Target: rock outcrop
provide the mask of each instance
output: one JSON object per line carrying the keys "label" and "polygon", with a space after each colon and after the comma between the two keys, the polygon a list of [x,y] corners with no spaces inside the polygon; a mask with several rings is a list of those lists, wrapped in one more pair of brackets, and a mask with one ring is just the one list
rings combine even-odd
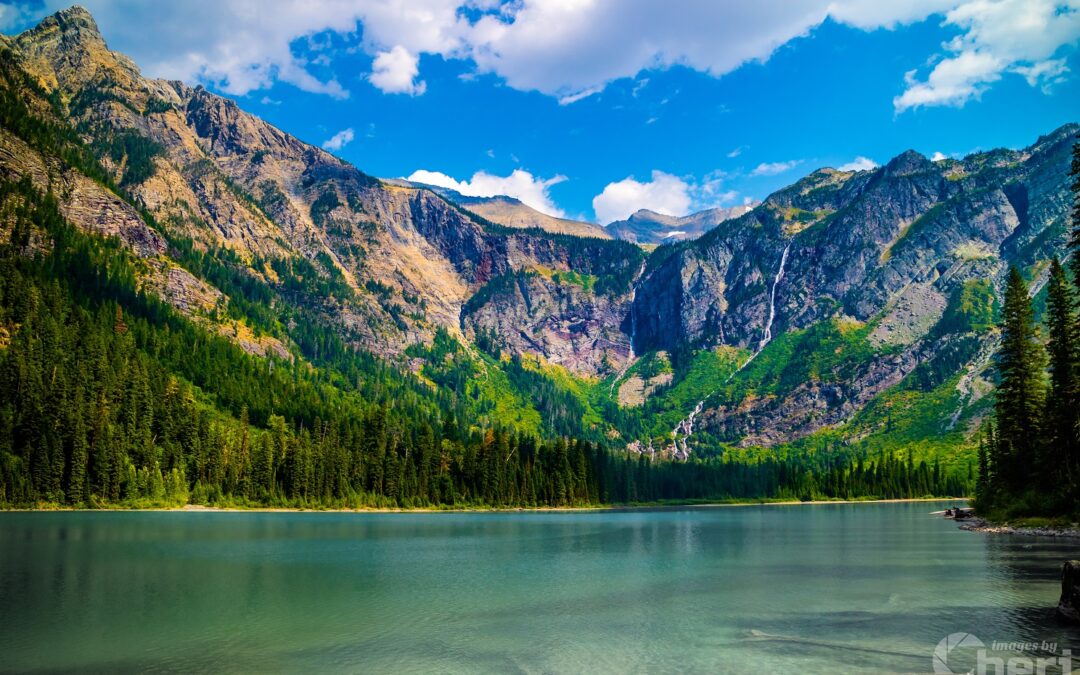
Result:
{"label": "rock outcrop", "polygon": [[1062,619],[1074,624],[1080,624],[1080,560],[1071,560],[1063,563],[1061,581],[1061,594],[1057,608],[1057,615]]}

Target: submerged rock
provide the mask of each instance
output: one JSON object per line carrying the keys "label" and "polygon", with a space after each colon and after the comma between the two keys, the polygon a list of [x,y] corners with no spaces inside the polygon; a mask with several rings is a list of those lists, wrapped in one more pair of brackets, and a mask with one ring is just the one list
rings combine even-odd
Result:
{"label": "submerged rock", "polygon": [[1080,624],[1080,560],[1071,560],[1063,563],[1062,572],[1062,590],[1057,610],[1058,617],[1075,624]]}

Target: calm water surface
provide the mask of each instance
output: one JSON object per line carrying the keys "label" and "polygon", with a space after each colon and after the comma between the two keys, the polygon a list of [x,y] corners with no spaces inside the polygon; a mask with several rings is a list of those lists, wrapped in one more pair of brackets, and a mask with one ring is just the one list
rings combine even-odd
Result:
{"label": "calm water surface", "polygon": [[620,512],[451,514],[206,513],[0,513],[0,670],[306,672],[930,672],[933,647],[950,632],[971,632],[985,641],[1055,641],[1080,653],[1080,634],[1054,621],[1061,560],[1080,556],[1077,542],[970,534],[928,513],[945,505],[912,503],[750,507]]}

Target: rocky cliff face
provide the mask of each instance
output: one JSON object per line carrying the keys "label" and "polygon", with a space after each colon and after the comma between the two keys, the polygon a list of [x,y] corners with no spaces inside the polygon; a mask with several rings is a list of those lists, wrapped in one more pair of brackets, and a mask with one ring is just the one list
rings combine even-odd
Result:
{"label": "rocky cliff face", "polygon": [[986,390],[985,373],[993,352],[993,334],[956,346],[960,336],[938,329],[949,302],[972,283],[987,281],[998,292],[1009,264],[1030,270],[1039,289],[1049,257],[1066,254],[1068,157],[1080,127],[1068,124],[1021,151],[999,150],[935,163],[910,150],[877,170],[855,173],[822,170],[773,195],[752,212],[694,242],[678,246],[644,278],[636,293],[636,350],[675,349],[688,343],[703,346],[728,345],[746,349],[751,358],[778,335],[839,319],[865,330],[871,352],[855,369],[838,378],[822,372],[775,395],[711,401],[701,416],[703,428],[717,437],[743,445],[774,445],[846,421],[876,396],[944,353],[959,353],[943,372],[964,372],[956,387],[963,407],[975,403]]}
{"label": "rocky cliff face", "polygon": [[[678,246],[642,280],[637,297],[637,351],[674,348],[685,342],[706,345],[726,344],[756,349],[767,335],[804,327],[831,316],[844,315],[864,322],[902,312],[904,327],[933,325],[922,315],[941,312],[943,298],[967,279],[998,278],[1010,263],[1028,266],[1064,251],[1068,154],[1080,126],[1068,125],[1019,152],[1003,150],[935,163],[910,150],[877,170],[854,173],[823,169],[767,198],[762,205],[692,243]],[[920,337],[917,330],[903,340]]]}

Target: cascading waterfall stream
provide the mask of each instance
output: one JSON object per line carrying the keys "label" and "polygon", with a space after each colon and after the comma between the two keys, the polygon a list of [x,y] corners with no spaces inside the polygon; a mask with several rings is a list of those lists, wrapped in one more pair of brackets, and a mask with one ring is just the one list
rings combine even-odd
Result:
{"label": "cascading waterfall stream", "polygon": [[[767,345],[773,337],[771,329],[775,319],[775,304],[777,288],[783,278],[789,253],[793,240],[789,240],[782,253],[781,260],[770,291],[768,316],[761,339],[756,350],[729,376],[728,381],[749,364]],[[674,450],[673,457],[680,459],[688,459],[690,452],[688,441],[693,432],[693,426],[695,418],[701,412],[708,397],[712,395],[715,390],[697,403],[693,411],[684,419],[680,421],[672,431],[673,446]],[[682,439],[678,436],[682,432]]]}
{"label": "cascading waterfall stream", "polygon": [[770,292],[769,311],[762,338],[759,343],[757,352],[759,352],[771,341],[772,337],[771,327],[775,319],[775,308],[776,290],[783,277],[789,252],[792,243],[790,240],[783,251],[779,267]]}

